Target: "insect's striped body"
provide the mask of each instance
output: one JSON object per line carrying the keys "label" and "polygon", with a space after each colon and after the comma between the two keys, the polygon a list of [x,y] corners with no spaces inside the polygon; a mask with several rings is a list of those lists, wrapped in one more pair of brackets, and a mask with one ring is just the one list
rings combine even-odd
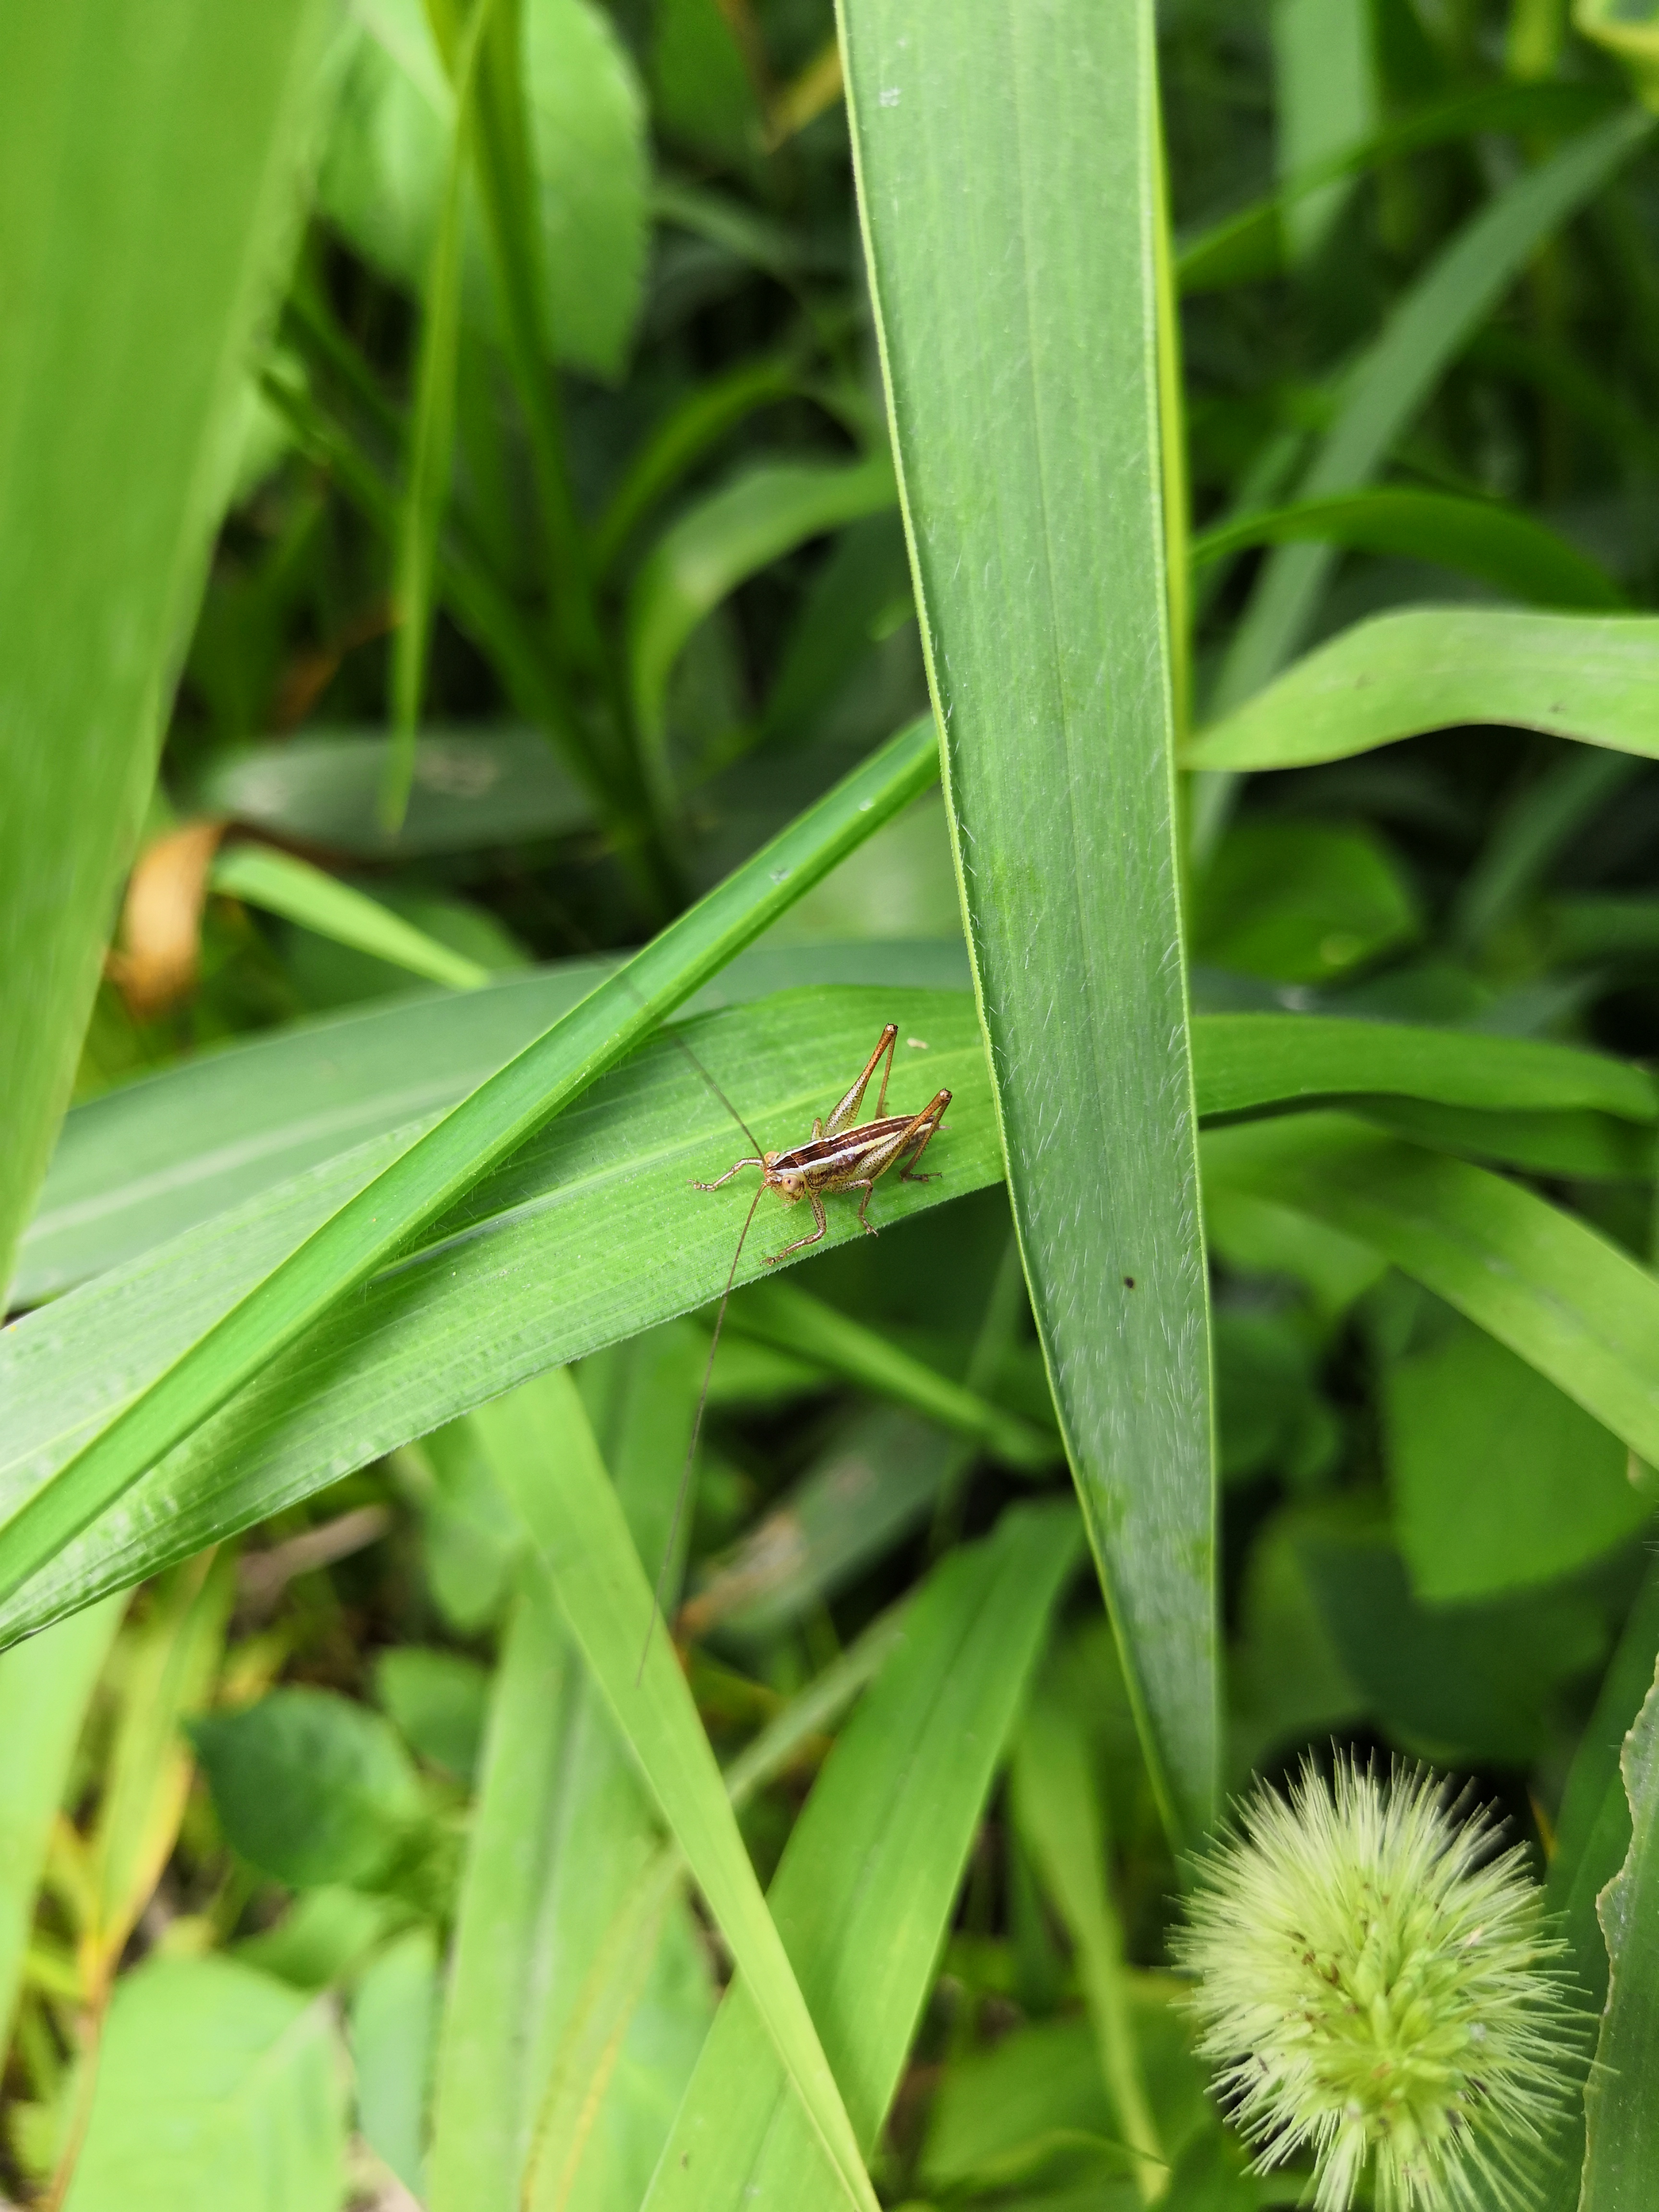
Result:
{"label": "insect's striped body", "polygon": [[[866,1213],[875,1182],[889,1169],[901,1163],[901,1180],[928,1181],[915,1170],[924,1150],[939,1127],[952,1094],[940,1090],[927,1106],[914,1115],[886,1115],[884,1110],[897,1030],[890,1023],[861,1074],[825,1120],[814,1120],[811,1139],[793,1148],[762,1153],[739,1161],[715,1182],[693,1186],[701,1189],[716,1189],[746,1166],[761,1168],[764,1187],[775,1190],[788,1205],[806,1199],[815,1214],[815,1231],[769,1258],[769,1264],[821,1239],[827,1231],[824,1196],[858,1188],[865,1192],[858,1218],[868,1234],[877,1233]],[[854,1121],[870,1079],[885,1060],[876,1117],[865,1124]]]}

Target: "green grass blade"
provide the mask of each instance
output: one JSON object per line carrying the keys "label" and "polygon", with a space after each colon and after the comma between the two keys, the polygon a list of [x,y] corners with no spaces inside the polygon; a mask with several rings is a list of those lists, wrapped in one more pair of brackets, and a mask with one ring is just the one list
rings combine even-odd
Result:
{"label": "green grass blade", "polygon": [[58,1819],[87,1706],[125,1608],[112,1597],[0,1656],[0,1740],[7,1748],[0,1778],[0,2041],[8,2041],[33,1919],[37,1889],[53,1826]]}
{"label": "green grass blade", "polygon": [[483,1409],[474,1417],[503,1486],[513,1497],[588,1667],[725,1937],[781,2064],[793,2083],[844,2201],[874,2212],[875,2200],[845,2106],[756,1877],[687,1684],[655,1608],[652,1591],[571,1379],[559,1369]]}
{"label": "green grass blade", "polygon": [[1098,1791],[1091,1767],[1091,1747],[1075,1714],[1060,1698],[1038,1692],[1023,1722],[1011,1771],[1015,1818],[1072,1941],[1100,2056],[1102,2072],[1123,2141],[1137,2159],[1135,2178],[1143,2203],[1154,2203],[1168,2187],[1169,2160],[1148,2101],[1131,2010],[1122,1929],[1108,1885],[1109,1856]]}
{"label": "green grass blade", "polygon": [[[1394,308],[1385,328],[1346,378],[1340,410],[1300,487],[1303,497],[1314,498],[1358,489],[1373,477],[1458,353],[1525,267],[1540,243],[1581,208],[1649,136],[1653,119],[1638,111],[1622,113],[1584,133],[1508,185],[1451,240]],[[1267,563],[1218,678],[1214,705],[1224,713],[1251,696],[1287,662],[1305,635],[1335,556],[1328,545],[1282,547]]]}
{"label": "green grass blade", "polygon": [[900,734],[425,1134],[308,1237],[14,1513],[0,1531],[0,1590],[9,1595],[142,1474],[334,1305],[634,1048],[672,1011],[791,902],[932,780],[935,762],[933,727],[925,721]]}
{"label": "green grass blade", "polygon": [[1601,86],[1567,82],[1485,84],[1407,114],[1363,143],[1346,149],[1285,179],[1275,192],[1189,233],[1178,242],[1177,273],[1183,295],[1221,289],[1278,274],[1283,265],[1285,217],[1304,199],[1340,180],[1419,150],[1492,131],[1555,137],[1603,118],[1618,96]]}
{"label": "green grass blade", "polygon": [[1490,501],[1416,489],[1388,488],[1340,494],[1250,514],[1203,532],[1192,542],[1191,560],[1198,568],[1259,544],[1317,543],[1430,562],[1476,578],[1515,598],[1540,605],[1599,611],[1621,609],[1627,602],[1605,569],[1547,526],[1516,509]]}
{"label": "green grass blade", "polygon": [[313,104],[321,9],[307,0],[285,0],[247,14],[191,0],[99,0],[9,18],[0,84],[0,229],[6,238],[6,302],[0,351],[0,582],[9,640],[0,666],[0,1290],[3,1287],[70,1088],[122,870],[130,859],[155,768],[162,710],[224,494],[248,348],[292,223],[298,161]]}
{"label": "green grass blade", "polygon": [[1012,1468],[1032,1473],[1054,1464],[1060,1454],[1053,1437],[945,1376],[881,1334],[787,1282],[760,1282],[733,1303],[726,1325],[737,1332],[805,1358],[833,1375],[921,1415],[946,1431],[981,1445]]}
{"label": "green grass blade", "polygon": [[[1288,181],[1327,163],[1376,134],[1379,99],[1373,25],[1366,0],[1274,0],[1269,15],[1274,69],[1277,169],[1281,179]],[[1352,194],[1351,173],[1285,199],[1282,216],[1292,264],[1306,264],[1317,253]]]}
{"label": "green grass blade", "polygon": [[1424,732],[1474,722],[1531,729],[1649,757],[1659,757],[1650,702],[1659,665],[1659,619],[1450,607],[1408,609],[1358,623],[1305,656],[1268,687],[1201,732],[1186,749],[1184,765],[1197,769],[1257,769],[1308,766],[1357,755]]}
{"label": "green grass blade", "polygon": [[1177,1834],[1202,1828],[1213,1802],[1217,1725],[1207,1326],[1175,861],[1154,243],[1157,190],[1152,9],[1140,0],[976,10],[848,0],[842,12],[860,191],[922,618],[945,748],[956,843],[1023,1255],[1063,1429],[1165,1814]]}
{"label": "green grass blade", "polygon": [[[659,1856],[659,1830],[627,1753],[580,1660],[544,1573],[526,1560],[492,1700],[484,1778],[471,1832],[436,2081],[430,2212],[519,2212],[534,2139],[546,2130],[562,2047],[582,2030],[577,2016],[608,1927],[635,1898],[635,1879]],[[607,1370],[614,1418],[603,1420],[619,1499],[640,1547],[662,1551],[703,1365],[696,1334],[683,1328],[647,1334],[618,1351]],[[657,1955],[642,1923],[627,1989],[636,1998]],[[684,2087],[684,2075],[662,2085],[670,2100]],[[665,1893],[654,1899],[659,1925],[671,1902]]]}
{"label": "green grass blade", "polygon": [[1659,1117],[1659,1084],[1647,1070],[1598,1053],[1540,1040],[1320,1016],[1200,1015],[1194,1022],[1194,1063],[1200,1113],[1207,1121],[1231,1118],[1296,1102],[1363,1095],[1395,1095],[1439,1104],[1495,1111],[1599,1111],[1646,1124]]}
{"label": "green grass blade", "polygon": [[489,970],[436,939],[369,896],[297,857],[257,845],[235,845],[219,853],[209,874],[212,890],[292,921],[333,941],[365,951],[420,976],[457,990],[474,989],[489,981]]}
{"label": "green grass blade", "polygon": [[544,1577],[532,1563],[521,1576],[493,1689],[481,1789],[471,1837],[434,2076],[433,2142],[428,2154],[428,2201],[433,2212],[517,2212],[519,2181],[538,2085],[537,1981],[549,1972],[538,1923],[556,1822],[567,1742],[563,1720],[580,1667]]}
{"label": "green grass blade", "polygon": [[453,66],[455,107],[436,228],[422,301],[422,321],[408,470],[394,561],[393,599],[398,624],[393,641],[391,678],[392,733],[378,815],[386,831],[394,835],[403,823],[410,799],[432,618],[438,541],[449,490],[453,461],[460,318],[464,197],[475,116],[474,82],[480,46],[496,0],[472,0]]}
{"label": "green grass blade", "polygon": [[[1051,1609],[1078,1553],[1076,1519],[1068,1508],[1011,1510],[988,1540],[953,1553],[910,1605],[902,1644],[841,1738],[793,1834],[768,1899],[844,2090],[860,2142],[872,2146],[895,2089],[931,1978],[974,1832]],[[752,1986],[745,1976],[727,1991],[646,2202],[649,2212],[735,2212],[757,2201],[811,2211],[836,2202],[829,2174],[767,2044]]]}
{"label": "green grass blade", "polygon": [[757,463],[697,503],[663,535],[642,563],[630,592],[628,615],[628,650],[634,708],[642,752],[656,801],[666,818],[676,805],[666,750],[668,684],[675,662],[692,631],[738,584],[803,543],[890,506],[896,495],[891,468],[884,453],[851,464]]}
{"label": "green grass blade", "polygon": [[1659,1279],[1585,1223],[1498,1174],[1378,1133],[1339,1115],[1211,1133],[1204,1141],[1206,1181],[1250,1191],[1320,1219],[1379,1252],[1522,1357],[1646,1461],[1659,1461]]}
{"label": "green grass blade", "polygon": [[750,413],[796,395],[801,388],[801,374],[784,359],[767,358],[742,363],[721,375],[699,381],[642,440],[594,528],[591,552],[596,574],[603,576],[613,565],[641,522],[690,468]]}
{"label": "green grass blade", "polygon": [[389,837],[376,818],[376,798],[385,757],[384,731],[341,730],[295,733],[277,747],[264,744],[216,750],[191,787],[193,811],[221,816],[271,837],[356,860],[483,851],[518,842],[531,842],[593,829],[594,811],[537,730],[490,723],[428,729],[417,742],[410,806],[397,836]]}
{"label": "green grass blade", "polygon": [[[356,1009],[222,1047],[72,1108],[20,1259],[16,1302],[34,1304],[361,1142],[457,1102],[587,994],[616,963],[592,959],[555,963],[531,975],[495,979],[479,993]],[[953,946],[875,941],[865,945],[755,948],[740,955],[687,1005],[690,1012],[745,1003],[779,990],[811,984],[878,984],[901,991],[966,983],[966,957]]]}
{"label": "green grass blade", "polygon": [[[687,1187],[729,1164],[744,1143],[701,1077],[669,1038],[656,1039],[356,1294],[326,1316],[87,1531],[0,1621],[38,1625],[60,1608],[207,1543],[538,1372],[716,1298],[724,1286],[749,1196],[738,1184],[710,1194]],[[407,1128],[331,1164],[0,1333],[0,1500],[15,1510],[127,1399],[170,1367],[313,1229],[408,1146]],[[689,1033],[716,1079],[740,1091],[750,1122],[791,1142],[842,1092],[884,1017],[914,1021],[933,1042],[927,1077],[908,1073],[919,1106],[939,1078],[957,1097],[935,1145],[939,1182],[881,1184],[871,1215],[881,1227],[1000,1179],[1000,1158],[978,1023],[967,994],[811,990],[712,1017]],[[740,1280],[770,1274],[765,1257],[796,1234],[769,1201],[745,1248]],[[823,1251],[861,1236],[855,1200],[830,1204]]]}
{"label": "green grass blade", "polygon": [[1659,2139],[1659,1676],[1656,1679],[1623,1746],[1620,1765],[1633,1824],[1631,1845],[1622,1869],[1596,1900],[1610,1963],[1609,1991],[1591,2075],[1584,2094],[1586,2149],[1578,2212],[1634,2212],[1651,2198],[1655,2142]]}

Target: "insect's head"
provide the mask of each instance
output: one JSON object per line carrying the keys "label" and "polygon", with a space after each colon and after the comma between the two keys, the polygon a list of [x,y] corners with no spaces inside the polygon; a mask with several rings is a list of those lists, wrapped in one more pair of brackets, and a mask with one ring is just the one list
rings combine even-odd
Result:
{"label": "insect's head", "polygon": [[779,1171],[775,1164],[784,1155],[775,1152],[765,1155],[765,1182],[778,1192],[787,1203],[795,1203],[805,1194],[806,1183],[803,1172],[798,1169],[788,1169]]}

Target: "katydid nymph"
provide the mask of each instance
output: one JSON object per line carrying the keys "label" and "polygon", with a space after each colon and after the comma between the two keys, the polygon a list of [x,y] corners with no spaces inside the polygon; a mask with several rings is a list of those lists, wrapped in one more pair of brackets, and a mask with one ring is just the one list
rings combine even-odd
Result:
{"label": "katydid nymph", "polygon": [[[692,1189],[717,1191],[747,1167],[759,1168],[763,1174],[738,1239],[717,1316],[656,1594],[651,1626],[662,1606],[720,1339],[742,1250],[761,1199],[768,1189],[775,1190],[787,1206],[808,1200],[816,1223],[812,1231],[765,1258],[769,1266],[822,1240],[827,1233],[826,1196],[860,1190],[859,1223],[869,1236],[879,1233],[866,1214],[877,1180],[897,1164],[901,1181],[927,1182],[935,1178],[916,1171],[928,1142],[938,1133],[952,1093],[941,1088],[924,1109],[912,1115],[887,1115],[884,1107],[898,1030],[889,1022],[862,1072],[826,1117],[814,1117],[811,1139],[788,1150],[764,1152],[714,1079],[681,1039],[675,1039],[756,1149],[713,1182],[693,1182]],[[875,1117],[866,1123],[856,1119],[877,1067],[883,1067]]]}
{"label": "katydid nymph", "polygon": [[[739,1160],[714,1182],[693,1182],[693,1189],[717,1190],[746,1167],[763,1170],[762,1190],[775,1189],[787,1205],[809,1200],[816,1223],[813,1231],[766,1258],[769,1265],[821,1240],[827,1231],[824,1195],[862,1188],[858,1219],[868,1235],[878,1233],[866,1215],[876,1180],[902,1160],[901,1180],[927,1182],[933,1177],[915,1173],[916,1165],[951,1102],[951,1092],[941,1089],[925,1109],[912,1115],[886,1115],[884,1109],[898,1029],[890,1022],[861,1073],[825,1120],[815,1118],[810,1140],[788,1151],[764,1152]],[[860,1124],[854,1121],[874,1071],[885,1060],[874,1120]]]}

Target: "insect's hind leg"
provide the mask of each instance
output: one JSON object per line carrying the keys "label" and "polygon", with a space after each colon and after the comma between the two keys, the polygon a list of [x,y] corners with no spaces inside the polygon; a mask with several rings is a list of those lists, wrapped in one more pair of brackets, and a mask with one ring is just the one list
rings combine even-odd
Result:
{"label": "insect's hind leg", "polygon": [[911,1159],[901,1168],[899,1180],[925,1182],[937,1178],[935,1172],[917,1173],[917,1166],[928,1143],[939,1128],[944,1114],[951,1103],[951,1092],[944,1090],[938,1095],[918,1121],[927,1122]]}
{"label": "insect's hind leg", "polygon": [[890,1023],[884,1026],[877,1047],[858,1079],[826,1118],[824,1127],[825,1133],[836,1134],[854,1121],[869,1082],[876,1068],[885,1055],[887,1066],[883,1077],[876,1118],[882,1118],[897,1033],[896,1025]]}

